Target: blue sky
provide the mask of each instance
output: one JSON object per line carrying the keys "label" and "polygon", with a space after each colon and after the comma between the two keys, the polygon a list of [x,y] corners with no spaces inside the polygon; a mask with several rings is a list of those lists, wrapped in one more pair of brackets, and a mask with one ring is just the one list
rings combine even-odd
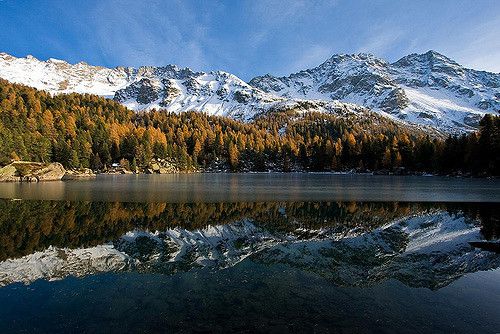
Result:
{"label": "blue sky", "polygon": [[268,73],[282,75],[318,65],[335,53],[349,53],[368,52],[391,61],[413,52],[421,53],[431,49],[441,52],[467,67],[500,72],[500,0],[411,0],[368,0],[364,1],[346,0],[302,0],[206,1],[75,0],[52,1],[0,0],[0,50],[17,56],[31,54],[40,59],[57,58],[72,62],[85,61],[91,64],[109,66],[165,65],[171,63],[199,70],[225,70],[248,80],[257,75]]}

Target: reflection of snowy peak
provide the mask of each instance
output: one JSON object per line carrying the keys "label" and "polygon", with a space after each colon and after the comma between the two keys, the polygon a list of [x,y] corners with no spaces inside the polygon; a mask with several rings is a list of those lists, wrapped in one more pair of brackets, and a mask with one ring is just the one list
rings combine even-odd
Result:
{"label": "reflection of snowy peak", "polygon": [[500,109],[500,74],[491,73],[467,69],[437,52],[430,51],[424,54],[414,54],[407,56],[392,64],[386,62],[371,55],[362,54],[356,55],[335,55],[318,67],[298,72],[287,77],[276,77],[269,75],[254,78],[249,83],[267,92],[289,97],[299,98],[331,99],[359,104],[390,115],[411,123],[431,125],[448,131],[469,129],[476,127],[481,116],[485,113],[498,113]]}
{"label": "reflection of snowy peak", "polygon": [[414,54],[407,56],[392,64],[368,54],[348,55],[335,55],[317,67],[282,77],[268,75],[256,77],[248,83],[231,74],[222,71],[196,72],[188,68],[181,69],[174,65],[160,67],[146,66],[135,68],[118,67],[113,69],[89,65],[82,62],[73,65],[61,60],[40,61],[33,57],[17,58],[0,52],[0,78],[55,93],[90,93],[112,98],[135,110],[162,108],[175,112],[194,110],[246,120],[261,112],[286,106],[309,106],[304,110],[328,111],[340,105],[338,101],[350,103],[342,107],[350,109],[356,104],[410,123],[428,125],[447,131],[473,130],[484,113],[498,113],[500,109],[500,74],[467,69],[444,56],[433,51],[423,54]]}
{"label": "reflection of snowy peak", "polygon": [[265,253],[259,254],[259,260],[269,263],[280,262],[315,272],[343,286],[365,286],[391,278],[396,279],[412,287],[423,287],[434,289],[445,286],[467,273],[500,267],[500,255],[476,250],[467,242],[482,239],[478,228],[461,216],[452,216],[445,212],[424,215],[401,219],[368,233],[351,236],[337,240],[307,241],[290,244],[280,244],[270,256]]}
{"label": "reflection of snowy peak", "polygon": [[291,232],[279,232],[267,230],[248,220],[191,231],[180,228],[155,233],[136,231],[129,232],[111,245],[75,250],[50,248],[45,251],[0,263],[0,285],[16,282],[30,282],[38,278],[56,279],[71,275],[81,276],[98,272],[129,270],[170,274],[202,267],[221,269],[236,265],[246,258],[263,263],[281,263],[319,274],[341,285],[351,286],[368,285],[389,278],[395,278],[410,286],[427,287],[433,289],[443,287],[466,273],[500,267],[500,255],[473,249],[467,242],[481,239],[479,228],[462,216],[455,216],[443,211],[433,213],[403,218],[369,232],[323,228],[318,230],[299,228]]}
{"label": "reflection of snowy peak", "polygon": [[38,252],[16,259],[7,260],[0,263],[0,286],[16,282],[30,283],[38,279],[56,280],[72,275],[78,277],[102,272],[117,271],[125,269],[129,260],[126,255],[113,248],[112,244],[89,248],[75,249],[65,249],[50,247],[42,252]]}

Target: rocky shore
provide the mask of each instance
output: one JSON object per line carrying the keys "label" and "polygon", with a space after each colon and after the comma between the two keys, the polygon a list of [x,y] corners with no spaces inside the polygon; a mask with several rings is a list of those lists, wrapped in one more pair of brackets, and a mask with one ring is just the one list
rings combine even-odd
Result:
{"label": "rocky shore", "polygon": [[94,171],[88,168],[72,169],[67,170],[59,163],[46,163],[23,161],[13,161],[10,164],[0,168],[0,182],[32,182],[47,181],[70,180],[82,180],[94,178],[98,174],[170,174],[184,172],[195,172],[195,170],[189,171],[181,170],[176,164],[169,161],[157,159],[152,161],[146,166],[137,167],[135,170],[131,170],[130,166],[124,166],[116,163],[102,170]]}
{"label": "rocky shore", "polygon": [[62,179],[63,180],[73,180],[88,179],[96,177],[96,173],[94,173],[91,169],[87,168],[82,168],[84,169],[78,169],[66,170],[66,172]]}
{"label": "rocky shore", "polygon": [[110,166],[102,170],[98,171],[99,174],[170,174],[181,173],[200,172],[201,170],[194,169],[188,170],[179,167],[179,165],[173,161],[165,159],[152,159],[149,164],[143,166],[139,166],[135,167],[135,169],[130,166],[128,162],[122,163],[114,163]]}
{"label": "rocky shore", "polygon": [[28,182],[51,181],[57,181],[62,179],[66,172],[62,164],[56,162],[54,163],[45,163],[21,161],[16,161],[0,169],[0,182]]}
{"label": "rocky shore", "polygon": [[[0,182],[30,182],[68,180],[85,180],[94,178],[99,174],[113,175],[126,174],[166,174],[189,173],[230,173],[231,171],[228,166],[224,164],[214,165],[203,168],[182,169],[174,162],[166,160],[154,159],[148,165],[135,167],[135,171],[127,165],[123,165],[116,163],[101,170],[95,171],[88,168],[71,169],[67,170],[59,163],[45,163],[22,161],[15,161],[10,164],[0,168]],[[429,174],[409,171],[404,168],[400,168],[389,170],[377,170],[375,171],[356,169],[334,172],[330,171],[320,172],[316,172],[297,169],[290,169],[286,172],[306,173],[358,174],[384,175],[405,176],[436,176],[441,174]],[[277,168],[268,168],[260,173],[287,173],[282,170]],[[459,177],[475,177],[469,174],[454,173],[456,174],[442,174],[440,176]],[[242,169],[238,172],[247,173],[256,173],[251,169]],[[480,177],[490,177],[487,175],[477,175]]]}

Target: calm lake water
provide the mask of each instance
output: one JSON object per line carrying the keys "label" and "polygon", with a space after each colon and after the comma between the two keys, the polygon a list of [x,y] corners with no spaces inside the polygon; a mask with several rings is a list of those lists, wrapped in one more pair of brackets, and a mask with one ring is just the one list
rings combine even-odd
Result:
{"label": "calm lake water", "polygon": [[94,180],[25,184],[0,184],[0,333],[11,333],[207,332],[430,333],[500,333],[500,254],[483,247],[484,242],[497,242],[500,235],[500,184],[498,180],[449,178],[314,174],[195,174],[185,175],[101,176]]}
{"label": "calm lake water", "polygon": [[349,175],[291,173],[277,174],[201,174],[144,175],[101,175],[92,181],[86,181],[31,183],[0,183],[0,198],[14,198],[52,200],[116,201],[121,202],[216,202],[239,201],[275,201],[279,200],[292,201],[316,200],[323,201],[401,201],[500,202],[500,180],[441,177]]}

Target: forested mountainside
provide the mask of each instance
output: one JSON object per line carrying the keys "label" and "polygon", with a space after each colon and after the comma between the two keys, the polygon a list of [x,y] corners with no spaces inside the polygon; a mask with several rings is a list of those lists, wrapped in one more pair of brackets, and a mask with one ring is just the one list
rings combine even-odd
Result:
{"label": "forested mountainside", "polygon": [[87,167],[103,171],[113,163],[119,161],[133,169],[148,166],[155,159],[168,159],[182,170],[281,171],[343,171],[355,169],[359,171],[394,170],[403,168],[407,171],[448,173],[457,172],[499,176],[500,138],[500,118],[488,115],[483,118],[479,132],[445,139],[438,134],[400,123],[363,109],[354,112],[341,106],[328,113],[308,112],[296,107],[277,108],[258,115],[251,121],[247,122],[197,112],[175,113],[159,110],[137,113],[112,100],[89,94],[52,95],[29,87],[0,80],[0,163],[5,164],[12,160],[58,161],[68,168]]}
{"label": "forested mountainside", "polygon": [[391,64],[370,54],[334,55],[322,64],[314,68],[303,70],[285,77],[277,77],[269,74],[252,79],[248,83],[234,75],[223,71],[201,72],[172,65],[158,67],[154,66],[105,68],[84,63],[70,64],[62,60],[52,59],[41,61],[31,56],[19,58],[0,52],[0,77],[13,82],[24,84],[53,93],[89,93],[111,98],[134,110],[166,109],[172,112],[201,111],[211,115],[225,116],[242,121],[249,121],[259,114],[280,106],[306,103],[309,111],[324,112],[337,107],[339,103],[347,103],[346,108],[357,109],[352,104],[367,108],[391,118],[398,119],[405,123],[430,126],[448,133],[463,133],[477,130],[480,120],[486,113],[497,115],[500,110],[500,74],[468,69],[434,50],[423,54],[410,54]]}

